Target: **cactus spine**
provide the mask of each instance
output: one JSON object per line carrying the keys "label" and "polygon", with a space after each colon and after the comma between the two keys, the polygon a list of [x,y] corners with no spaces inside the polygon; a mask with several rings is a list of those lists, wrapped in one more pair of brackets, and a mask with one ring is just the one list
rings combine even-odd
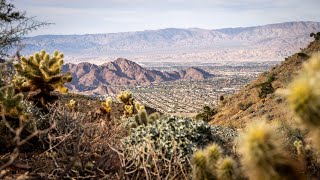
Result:
{"label": "cactus spine", "polygon": [[44,108],[48,102],[52,102],[57,99],[57,96],[51,94],[52,91],[58,91],[62,93],[66,93],[68,89],[64,87],[64,84],[72,80],[71,73],[61,74],[63,63],[64,54],[54,51],[53,57],[49,57],[51,56],[43,50],[39,53],[35,53],[33,56],[27,57],[21,57],[21,62],[14,65],[16,72],[14,80],[15,88],[21,92],[29,92],[28,99],[35,102],[37,106]]}

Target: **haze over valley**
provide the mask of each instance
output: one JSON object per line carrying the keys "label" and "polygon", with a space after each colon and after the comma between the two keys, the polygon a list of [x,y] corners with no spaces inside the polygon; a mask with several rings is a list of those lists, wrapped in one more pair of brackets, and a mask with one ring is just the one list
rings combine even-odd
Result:
{"label": "haze over valley", "polygon": [[39,51],[44,48],[49,52],[56,50],[63,51],[66,55],[65,61],[72,63],[88,62],[96,64],[102,64],[116,59],[120,57],[124,58],[137,62],[164,62],[203,63],[251,61],[281,61],[285,57],[297,51],[302,47],[304,47],[313,39],[308,35],[320,29],[320,22],[301,22],[290,22],[251,27],[215,29],[211,30],[194,28],[190,29],[182,29],[170,28],[166,29],[131,32],[100,34],[72,35],[44,35],[27,38],[24,42],[25,46],[21,53],[24,54],[31,54],[35,51]]}

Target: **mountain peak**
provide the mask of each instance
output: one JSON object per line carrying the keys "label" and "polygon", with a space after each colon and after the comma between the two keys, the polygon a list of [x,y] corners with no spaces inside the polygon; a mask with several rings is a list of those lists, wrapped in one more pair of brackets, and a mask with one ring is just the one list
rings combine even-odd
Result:
{"label": "mountain peak", "polygon": [[119,64],[133,64],[134,62],[124,58],[117,58],[114,62],[113,60],[114,63]]}

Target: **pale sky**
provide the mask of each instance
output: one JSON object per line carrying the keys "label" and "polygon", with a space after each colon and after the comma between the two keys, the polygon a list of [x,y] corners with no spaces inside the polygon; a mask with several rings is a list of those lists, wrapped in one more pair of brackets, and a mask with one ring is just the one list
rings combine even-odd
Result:
{"label": "pale sky", "polygon": [[232,27],[243,27],[293,21],[315,21],[320,22],[320,0],[12,0],[18,10],[26,11],[29,16],[36,16],[38,20],[54,23],[56,24],[36,30],[30,35],[55,34],[81,34],[110,33],[147,30],[169,28],[195,28],[214,29]]}

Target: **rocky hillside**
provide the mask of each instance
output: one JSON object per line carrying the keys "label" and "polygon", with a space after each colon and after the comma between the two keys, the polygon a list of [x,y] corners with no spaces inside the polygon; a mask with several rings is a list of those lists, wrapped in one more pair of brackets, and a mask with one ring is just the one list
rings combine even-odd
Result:
{"label": "rocky hillside", "polygon": [[22,54],[32,54],[36,51],[43,49],[50,51],[58,50],[68,55],[67,61],[72,62],[81,62],[90,61],[98,64],[102,64],[117,57],[125,57],[135,61],[160,61],[164,62],[177,61],[193,61],[204,62],[225,61],[232,60],[236,61],[243,60],[252,60],[256,61],[263,60],[278,60],[295,52],[300,48],[308,44],[311,40],[308,34],[320,30],[320,22],[288,22],[283,23],[260,26],[241,28],[211,29],[213,30],[196,28],[188,29],[180,29],[170,28],[166,29],[131,32],[100,34],[72,35],[45,35],[27,38],[24,42],[26,46],[22,51]]}
{"label": "rocky hillside", "polygon": [[265,118],[268,120],[280,119],[281,120],[289,120],[293,118],[284,99],[276,93],[277,89],[286,87],[291,80],[299,71],[303,62],[306,61],[311,54],[320,51],[320,41],[315,41],[310,43],[307,48],[303,49],[298,53],[286,58],[281,64],[262,74],[238,93],[227,98],[221,102],[220,112],[213,117],[212,124],[219,124],[227,126],[242,127],[246,124],[246,122],[256,118]]}
{"label": "rocky hillside", "polygon": [[142,67],[138,64],[134,62],[122,58],[118,58],[117,60],[100,65],[91,64],[91,63],[70,64],[66,64],[63,68],[63,72],[71,72],[73,77],[73,81],[68,85],[71,90],[79,92],[84,92],[98,94],[114,93],[115,91],[114,86],[133,85],[148,85],[152,83],[185,79],[186,80],[199,80],[208,78],[214,76],[201,69],[192,67],[179,71],[164,72],[156,70],[150,70]]}

